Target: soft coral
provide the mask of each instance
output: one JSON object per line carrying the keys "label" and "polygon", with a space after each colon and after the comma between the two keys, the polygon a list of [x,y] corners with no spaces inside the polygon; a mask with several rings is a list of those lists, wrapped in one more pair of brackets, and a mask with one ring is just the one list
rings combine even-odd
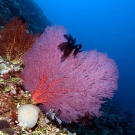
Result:
{"label": "soft coral", "polygon": [[[66,34],[66,30],[62,27],[58,25],[58,28],[52,27],[47,27],[45,31],[36,41],[31,49],[23,55],[23,58],[25,66],[23,74],[26,80],[24,84],[25,88],[31,92],[35,103],[42,102],[44,106],[43,107],[44,111],[48,111],[51,109],[60,110],[63,112],[60,116],[63,121],[68,122],[72,120],[77,121],[77,115],[84,116],[88,111],[91,116],[99,116],[103,114],[99,109],[102,103],[104,103],[103,99],[108,98],[112,98],[115,90],[117,90],[118,71],[115,62],[111,59],[109,59],[107,55],[96,51],[80,52],[78,53],[76,58],[72,57],[72,52],[65,61],[61,63],[61,56],[64,54],[58,49],[58,45],[66,41],[63,35]],[[52,81],[57,82],[52,86]],[[40,86],[38,90],[39,84]],[[42,76],[45,75],[45,77]],[[36,96],[36,98],[33,97]]]}

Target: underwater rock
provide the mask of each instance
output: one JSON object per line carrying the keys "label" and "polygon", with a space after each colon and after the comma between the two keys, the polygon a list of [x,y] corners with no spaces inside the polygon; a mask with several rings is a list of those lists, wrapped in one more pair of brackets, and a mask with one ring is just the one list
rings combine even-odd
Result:
{"label": "underwater rock", "polygon": [[18,16],[22,17],[27,23],[29,26],[29,31],[33,33],[42,33],[46,27],[51,25],[51,23],[46,17],[43,12],[37,4],[32,0],[0,0],[0,26],[4,26],[7,22],[13,18],[13,17]]}
{"label": "underwater rock", "polygon": [[10,135],[14,135],[14,131],[10,128],[10,123],[8,121],[4,120],[0,120],[0,135],[6,135],[6,134]]}
{"label": "underwater rock", "polygon": [[68,128],[66,129],[72,132],[76,132],[79,135],[135,135],[135,121],[133,121],[132,116],[129,112],[126,112],[121,109],[118,103],[112,102],[109,101],[108,103],[104,103],[102,106],[101,110],[105,112],[104,113],[103,116],[99,117],[100,118],[95,117],[92,122],[87,125],[83,125],[80,123],[77,124],[73,123],[65,125],[64,127]]}

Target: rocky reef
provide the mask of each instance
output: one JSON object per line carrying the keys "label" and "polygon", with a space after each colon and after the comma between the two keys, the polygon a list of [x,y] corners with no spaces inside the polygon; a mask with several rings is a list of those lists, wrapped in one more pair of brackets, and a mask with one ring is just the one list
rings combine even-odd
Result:
{"label": "rocky reef", "polygon": [[16,16],[20,16],[22,18],[27,22],[29,29],[30,32],[35,33],[39,33],[43,32],[46,27],[46,26],[50,26],[51,24],[51,23],[44,14],[43,12],[34,1],[35,0],[0,0],[0,29],[2,29],[5,24],[14,17]]}
{"label": "rocky reef", "polygon": [[135,133],[135,122],[132,117],[132,114],[129,112],[125,111],[121,109],[118,103],[110,101],[107,102],[103,104],[101,109],[104,113],[103,116],[102,116],[98,118],[92,118],[94,119],[86,122],[89,124],[85,125],[80,124],[82,123],[75,124],[71,123],[73,124],[65,125],[65,126],[68,130],[72,132],[76,132],[77,134],[78,135],[112,135],[134,135]]}

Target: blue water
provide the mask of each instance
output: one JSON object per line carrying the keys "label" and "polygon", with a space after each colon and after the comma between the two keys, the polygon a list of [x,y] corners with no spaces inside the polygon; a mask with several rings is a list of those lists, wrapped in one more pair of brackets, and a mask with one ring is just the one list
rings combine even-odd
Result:
{"label": "blue water", "polygon": [[65,27],[71,35],[77,39],[77,44],[81,43],[83,46],[83,50],[97,49],[98,51],[105,52],[112,58],[115,60],[118,66],[120,77],[119,75],[119,79],[118,86],[119,86],[118,90],[113,98],[114,101],[118,101],[123,109],[129,111],[135,115],[135,0],[34,0],[41,8],[44,12],[48,19],[51,21],[52,25],[59,24]]}

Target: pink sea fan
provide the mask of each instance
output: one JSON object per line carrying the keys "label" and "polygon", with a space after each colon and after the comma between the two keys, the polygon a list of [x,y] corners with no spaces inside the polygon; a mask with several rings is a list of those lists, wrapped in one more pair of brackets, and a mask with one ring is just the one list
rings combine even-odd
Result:
{"label": "pink sea fan", "polygon": [[107,98],[112,98],[115,90],[117,90],[118,71],[115,63],[112,59],[108,58],[107,54],[100,53],[95,50],[84,52],[79,52],[76,58],[72,57],[72,53],[65,61],[61,62],[62,52],[58,48],[59,44],[66,41],[63,35],[66,34],[66,30],[63,27],[60,26],[56,27],[47,27],[45,31],[36,41],[33,46],[29,51],[24,54],[23,59],[25,66],[23,74],[25,79],[24,87],[32,93],[32,97],[35,103],[43,103],[43,109],[48,112],[51,108],[56,110],[60,109],[62,112],[60,118],[67,123],[71,121],[71,120],[76,122],[78,115],[84,116],[87,111],[92,116],[97,116],[97,117],[102,115],[102,111],[99,111],[101,104],[105,102],[104,99]]}

